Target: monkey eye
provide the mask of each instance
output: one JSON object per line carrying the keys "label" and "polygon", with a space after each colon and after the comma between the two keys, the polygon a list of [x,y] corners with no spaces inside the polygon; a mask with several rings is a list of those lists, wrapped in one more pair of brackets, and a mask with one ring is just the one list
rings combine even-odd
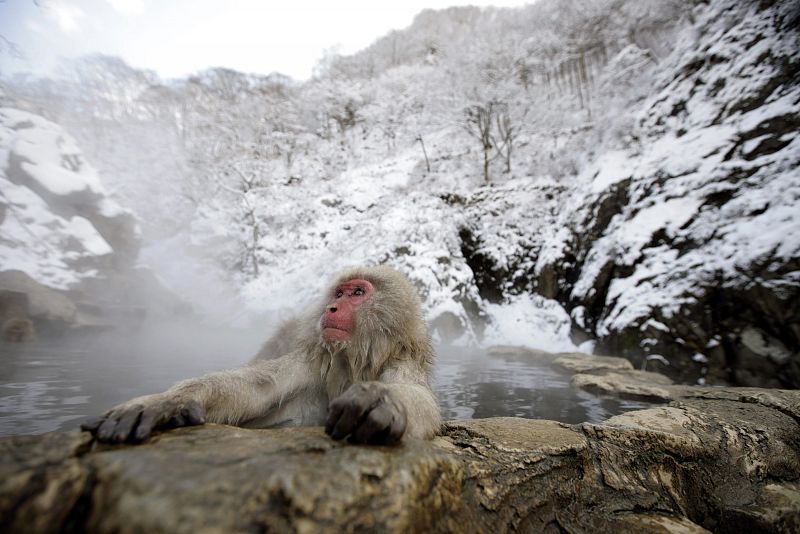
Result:
{"label": "monkey eye", "polygon": [[335,294],[335,297],[338,298],[342,297],[344,293],[342,289],[338,289]]}
{"label": "monkey eye", "polygon": [[352,295],[355,296],[360,296],[365,294],[365,292],[362,288],[358,287],[353,291]]}

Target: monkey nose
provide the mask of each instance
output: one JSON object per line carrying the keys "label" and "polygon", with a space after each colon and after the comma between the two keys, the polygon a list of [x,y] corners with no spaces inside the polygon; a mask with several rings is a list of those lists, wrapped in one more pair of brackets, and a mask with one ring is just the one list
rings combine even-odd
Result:
{"label": "monkey nose", "polygon": [[337,307],[334,305],[332,305],[328,307],[328,311],[331,313],[335,313],[337,311]]}

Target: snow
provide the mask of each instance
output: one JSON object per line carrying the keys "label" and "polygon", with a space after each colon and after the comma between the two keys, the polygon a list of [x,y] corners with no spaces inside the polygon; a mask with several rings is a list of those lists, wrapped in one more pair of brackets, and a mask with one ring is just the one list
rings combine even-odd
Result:
{"label": "snow", "polygon": [[0,174],[0,205],[7,209],[8,213],[0,225],[0,264],[3,270],[21,270],[35,279],[52,287],[63,288],[78,281],[80,277],[68,264],[64,253],[59,253],[58,248],[62,240],[62,232],[66,232],[69,224],[66,220],[51,213],[45,203],[28,188],[11,183]]}
{"label": "snow", "polygon": [[[611,186],[630,176],[632,170],[624,166],[629,163],[627,154],[623,151],[609,151],[603,154],[590,166],[583,172],[592,174],[591,183],[591,189],[593,193],[599,193],[606,190]],[[578,180],[588,181],[585,177]]]}
{"label": "snow", "polygon": [[24,161],[21,165],[22,169],[37,182],[52,193],[63,196],[72,193],[83,191],[86,189],[86,183],[75,179],[76,174],[55,164],[47,163],[31,164]]}
{"label": "snow", "polygon": [[[766,121],[794,112],[800,96],[798,85],[781,88],[785,94],[768,98],[764,105],[726,117],[722,111],[728,103],[716,96],[699,93],[694,78],[669,74],[681,70],[681,63],[695,54],[679,47],[667,62],[662,89],[650,96],[638,112],[643,144],[601,154],[578,179],[592,187],[576,191],[572,204],[580,207],[566,224],[579,226],[591,220],[584,208],[625,178],[631,178],[631,198],[594,243],[571,294],[574,299],[593,297],[598,276],[607,264],[634,266],[631,275],[612,278],[606,297],[606,308],[596,334],[603,336],[631,325],[647,325],[654,314],[669,318],[694,300],[697,291],[720,277],[733,285],[749,284],[746,273],[755,264],[777,264],[800,256],[800,169],[800,138],[791,133],[788,146],[751,160],[749,155],[768,136],[760,135],[740,143],[741,136],[755,130]],[[736,55],[731,64],[710,64],[702,75],[707,80],[726,79],[725,91],[738,98],[763,82],[764,69],[756,58],[778,40],[773,34],[753,48]],[[718,32],[727,41],[738,32],[752,31],[753,21],[744,16]],[[657,231],[662,231],[672,244],[694,243],[685,250],[650,242]],[[688,111],[680,121],[670,117],[666,129],[660,118],[670,116],[677,102],[684,102]],[[731,199],[718,208],[707,203],[708,196],[730,190]],[[748,172],[748,176],[733,184],[726,181],[737,172]],[[712,9],[701,24],[716,25]],[[544,250],[564,250],[561,238],[556,245],[545,245]],[[716,53],[726,55],[731,52],[715,43]],[[549,262],[558,261],[557,254],[547,253]],[[703,46],[686,41],[683,47]],[[679,126],[688,131],[678,136]],[[539,272],[547,264],[536,266]]]}
{"label": "snow", "polygon": [[59,126],[36,115],[11,108],[0,108],[0,121],[15,134],[9,147],[10,152],[22,159],[22,168],[38,183],[56,195],[65,195],[86,190],[101,194],[105,192],[95,171],[83,162],[81,154],[73,138],[65,134]]}
{"label": "snow", "polygon": [[673,236],[696,212],[702,201],[698,199],[686,198],[676,198],[655,203],[651,206],[640,210],[629,220],[621,224],[616,237],[620,246],[628,249],[631,253],[622,255],[624,263],[632,263],[638,256],[642,248],[649,242],[656,231],[662,229],[666,230],[669,236]]}
{"label": "snow", "polygon": [[[0,219],[0,270],[22,270],[40,283],[54,288],[67,289],[86,277],[98,276],[97,266],[114,251],[90,220],[80,215],[61,215],[72,210],[72,201],[58,198],[78,194],[75,200],[83,212],[91,211],[93,206],[100,215],[108,218],[129,213],[107,196],[94,169],[86,164],[74,141],[59,126],[34,114],[3,107],[0,112],[0,212],[6,215]],[[19,169],[13,167],[13,162],[19,162]]]}
{"label": "snow", "polygon": [[113,249],[102,237],[97,231],[90,221],[83,217],[77,216],[72,216],[65,231],[79,241],[85,251],[92,255],[100,256],[113,253]]}
{"label": "snow", "polygon": [[573,352],[579,349],[570,340],[569,335],[571,324],[569,316],[563,308],[556,302],[537,295],[521,295],[510,299],[508,303],[500,304],[487,304],[486,310],[491,320],[483,339],[484,345],[519,345],[550,352]]}

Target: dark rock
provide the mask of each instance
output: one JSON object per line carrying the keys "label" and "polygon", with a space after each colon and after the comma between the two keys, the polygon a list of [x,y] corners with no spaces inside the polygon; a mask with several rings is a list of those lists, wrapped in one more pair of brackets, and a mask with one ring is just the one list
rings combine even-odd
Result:
{"label": "dark rock", "polygon": [[7,296],[10,292],[21,293],[27,296],[28,303],[26,316],[36,321],[58,328],[63,328],[75,324],[78,318],[78,312],[71,300],[58,291],[40,284],[22,271],[10,270],[0,272],[0,290],[4,291]]}
{"label": "dark rock", "polygon": [[466,326],[461,319],[455,314],[449,311],[445,311],[430,320],[429,325],[431,331],[436,333],[440,339],[447,341],[456,339],[461,336],[465,330]]}
{"label": "dark rock", "polygon": [[[27,294],[23,291],[18,291],[6,289],[0,289],[0,322],[15,317],[29,317],[29,300]],[[0,273],[0,281],[4,274]]]}
{"label": "dark rock", "polygon": [[480,296],[490,302],[499,302],[503,299],[502,283],[508,276],[507,270],[496,265],[492,258],[482,251],[482,244],[479,237],[475,235],[469,227],[463,227],[458,231],[461,244],[461,252],[473,273]]}
{"label": "dark rock", "polygon": [[13,317],[2,322],[0,335],[0,339],[9,342],[18,343],[32,341],[35,337],[35,329],[33,323],[30,319],[21,317]]}

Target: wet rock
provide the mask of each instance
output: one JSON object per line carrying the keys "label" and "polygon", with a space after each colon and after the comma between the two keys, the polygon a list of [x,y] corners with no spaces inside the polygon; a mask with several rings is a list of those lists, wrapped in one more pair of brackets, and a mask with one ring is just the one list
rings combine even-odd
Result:
{"label": "wet rock", "polygon": [[582,372],[601,369],[624,370],[632,370],[633,367],[630,361],[623,358],[604,356],[598,356],[581,353],[565,353],[559,355],[553,362],[569,370],[576,372]]}
{"label": "wet rock", "polygon": [[575,374],[572,378],[571,382],[573,386],[579,387],[590,391],[607,394],[614,394],[621,397],[663,400],[670,399],[670,390],[665,386],[669,386],[673,383],[669,378],[658,373],[631,369],[599,369]]}
{"label": "wet rock", "polygon": [[102,278],[86,278],[69,293],[85,314],[103,319],[114,324],[139,325],[147,318],[174,318],[178,316],[189,316],[194,312],[191,306],[164,286],[149,268],[136,267],[109,274]]}
{"label": "wet rock", "polygon": [[765,532],[796,532],[800,515],[800,419],[785,410],[800,407],[800,392],[749,389],[744,395],[727,389],[693,388],[697,396],[719,394],[719,398],[687,398],[667,406],[623,414],[600,424],[566,425],[552,421],[498,418],[447,423],[434,441],[409,441],[397,447],[357,446],[333,442],[318,428],[255,430],[213,425],[180,429],[160,434],[141,446],[92,446],[89,435],[74,433],[0,439],[0,522],[5,532],[50,532],[61,531],[114,532],[390,531],[415,532],[460,531],[597,532],[740,532],[743,527]]}
{"label": "wet rock", "polygon": [[794,390],[768,389],[744,387],[708,387],[673,384],[670,378],[658,373],[636,370],[629,368],[609,368],[593,364],[599,358],[613,362],[617,358],[600,357],[579,353],[572,354],[562,363],[563,355],[557,359],[556,363],[572,365],[572,369],[579,371],[571,379],[572,385],[590,391],[615,396],[650,400],[675,401],[694,399],[721,400],[760,405],[787,414],[800,422],[800,394]]}
{"label": "wet rock", "polygon": [[[13,318],[23,318],[29,316],[29,301],[28,296],[24,292],[5,289],[0,289],[0,322]],[[1,278],[3,273],[0,273]]]}
{"label": "wet rock", "polygon": [[0,339],[10,342],[18,343],[32,341],[35,337],[35,329],[31,320],[26,318],[14,317],[2,322],[0,329]]}
{"label": "wet rock", "polygon": [[14,270],[0,271],[0,290],[19,293],[27,295],[27,316],[35,320],[60,326],[72,325],[77,320],[77,309],[70,299],[59,292],[41,284],[22,271]]}

